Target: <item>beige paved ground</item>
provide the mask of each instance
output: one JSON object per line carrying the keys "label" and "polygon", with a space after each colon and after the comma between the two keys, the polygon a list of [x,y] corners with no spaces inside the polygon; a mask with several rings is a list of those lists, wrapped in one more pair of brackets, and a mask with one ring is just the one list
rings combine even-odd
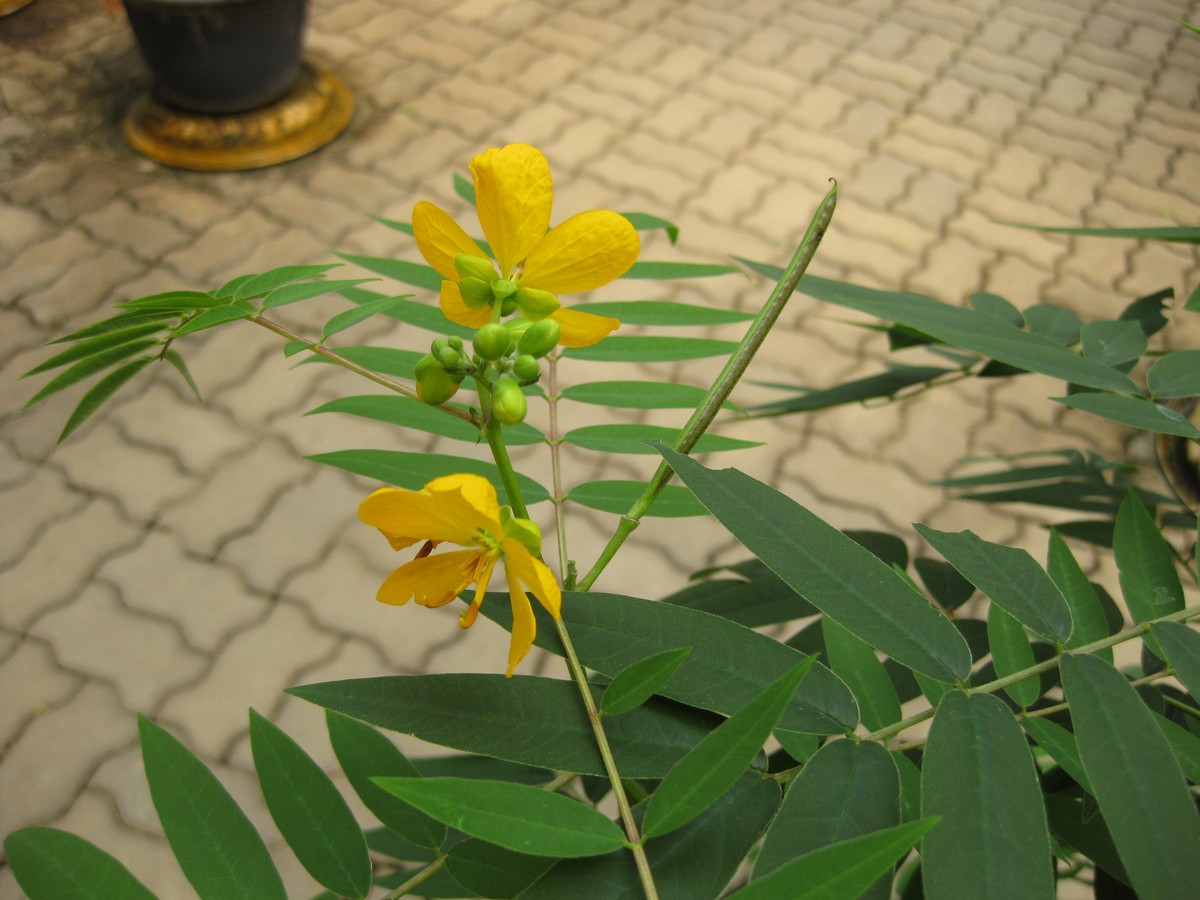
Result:
{"label": "beige paved ground", "polygon": [[[414,257],[407,238],[369,221],[369,214],[405,219],[415,200],[429,196],[462,212],[449,180],[481,148],[519,139],[544,148],[559,184],[556,219],[592,206],[660,213],[683,228],[678,248],[653,238],[643,257],[719,261],[728,251],[782,264],[831,176],[840,180],[843,200],[815,270],[826,275],[923,291],[957,302],[977,288],[1001,292],[1023,307],[1044,298],[1111,315],[1141,291],[1190,288],[1198,274],[1194,252],[1149,245],[1090,242],[1005,229],[998,219],[1098,225],[1195,224],[1200,213],[1199,45],[1174,20],[1200,17],[1200,3],[1102,0],[823,0],[556,0],[315,0],[309,49],[353,86],[359,105],[349,132],[321,153],[270,171],[203,175],[160,168],[126,149],[115,123],[147,79],[125,26],[91,0],[40,0],[0,26],[0,695],[0,833],[35,822],[76,829],[122,857],[164,898],[190,896],[156,831],[135,748],[135,713],[154,715],[209,760],[275,843],[250,771],[245,714],[250,705],[280,721],[324,762],[330,759],[318,712],[280,695],[290,684],[394,671],[500,670],[505,644],[486,623],[461,636],[450,614],[379,607],[370,597],[394,557],[353,515],[370,484],[299,460],[300,455],[355,446],[433,448],[434,443],[330,416],[300,417],[321,401],[359,387],[341,373],[310,367],[290,372],[273,337],[246,324],[184,347],[206,399],[196,405],[174,377],[150,378],[62,448],[53,444],[74,397],[21,414],[33,386],[16,378],[44,357],[39,344],[127,297],[175,287],[214,287],[233,275],[286,263],[329,262],[333,250]],[[801,419],[729,424],[724,433],[771,441],[735,459],[844,527],[965,526],[1042,551],[1035,520],[988,517],[926,485],[968,454],[1093,442],[1118,454],[1123,435],[1042,403],[1057,386],[1029,378],[1018,384],[969,384],[886,409],[844,409]],[[838,312],[798,297],[754,374],[826,385],[875,366],[881,345]],[[740,555],[719,530],[696,521],[643,527],[626,575],[616,572],[599,587],[654,597],[679,585],[696,566]],[[675,288],[620,283],[606,297],[654,296],[750,307],[767,286],[734,278]],[[580,517],[570,530],[573,556],[589,560],[613,522],[600,514]],[[644,471],[645,462],[577,456],[570,457],[573,479]],[[374,325],[362,335],[413,348],[428,338]],[[314,889],[283,848],[277,854],[296,897]],[[697,362],[668,374],[701,385],[715,367]],[[8,871],[0,871],[0,897],[20,895]],[[537,456],[521,455],[532,473],[545,472]]]}

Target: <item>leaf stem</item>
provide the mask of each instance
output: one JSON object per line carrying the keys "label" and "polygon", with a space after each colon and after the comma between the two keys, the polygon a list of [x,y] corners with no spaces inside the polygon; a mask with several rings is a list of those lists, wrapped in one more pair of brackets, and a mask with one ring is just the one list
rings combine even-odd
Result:
{"label": "leaf stem", "polygon": [[[1149,622],[1142,623],[1099,640],[1068,650],[1070,654],[1087,655],[1142,636],[1148,632],[1152,624],[1170,621],[1183,621],[1200,615],[1200,603],[1175,612]],[[1056,656],[1019,671],[976,687],[963,688],[966,694],[993,693],[1010,685],[1058,666],[1061,656]],[[879,740],[895,734],[932,717],[934,710],[930,709],[865,736],[861,740]]]}
{"label": "leaf stem", "polygon": [[658,900],[658,894],[636,821],[633,816],[630,804],[610,746],[583,667],[576,652],[565,624],[561,619],[556,619],[556,625],[571,675],[578,688],[597,742],[597,746],[614,793],[620,814],[633,855],[646,900]]}
{"label": "leaf stem", "polygon": [[446,855],[439,855],[437,859],[431,862],[418,871],[410,878],[385,896],[384,900],[398,900],[408,894],[410,890],[418,886],[433,876],[445,866]]}
{"label": "leaf stem", "polygon": [[[309,342],[302,336],[279,324],[260,315],[250,317],[251,321],[290,341],[305,343],[309,351],[396,393],[415,399],[419,399],[417,392],[412,388],[350,360],[320,344]],[[476,414],[445,405],[436,408],[479,427],[481,423]]]}
{"label": "leaf stem", "polygon": [[548,372],[547,395],[549,410],[549,442],[552,477],[552,500],[555,510],[555,522],[560,573],[560,580],[566,587],[568,575],[568,554],[566,534],[565,507],[566,500],[562,487],[561,446],[558,418],[558,404],[561,398],[558,392],[557,375],[557,365],[560,354],[556,353],[548,357]]}
{"label": "leaf stem", "polygon": [[[837,187],[835,183],[820,204],[791,260],[770,296],[701,402],[672,444],[672,449],[685,454],[690,451],[709,426],[746,370],[750,362],[771,329],[810,263],[831,220],[837,202]],[[616,530],[590,571],[578,583],[576,590],[587,592],[637,525],[674,474],[665,462],[660,464],[654,475],[628,512],[621,517]]]}

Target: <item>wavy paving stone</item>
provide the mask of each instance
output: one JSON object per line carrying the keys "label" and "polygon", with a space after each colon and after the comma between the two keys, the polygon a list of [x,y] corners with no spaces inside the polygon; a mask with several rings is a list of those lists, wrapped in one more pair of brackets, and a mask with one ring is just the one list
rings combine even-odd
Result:
{"label": "wavy paving stone", "polygon": [[[781,265],[833,176],[844,199],[816,272],[961,302],[974,290],[996,291],[1023,306],[1046,299],[1086,312],[1116,314],[1132,297],[1169,285],[1182,295],[1200,276],[1192,250],[1043,236],[999,224],[1012,219],[1107,225],[1194,223],[1200,216],[1200,117],[1195,92],[1200,44],[1173,21],[1200,17],[1200,3],[1055,0],[856,2],[566,0],[314,0],[308,46],[351,83],[359,107],[346,135],[317,154],[274,169],[231,174],[173,172],[133,156],[112,126],[121,108],[147,80],[124,24],[92,0],[43,0],[0,22],[5,112],[0,125],[0,500],[6,511],[0,534],[0,690],[16,694],[0,704],[0,791],[5,827],[46,822],[80,830],[127,860],[165,900],[187,896],[139,796],[132,713],[152,711],[203,751],[270,835],[244,751],[245,707],[251,704],[316,742],[321,716],[279,695],[290,682],[393,671],[502,670],[506,648],[485,622],[462,634],[452,612],[380,607],[373,586],[398,558],[352,518],[366,480],[311,469],[299,455],[362,445],[469,453],[471,449],[337,416],[299,417],[344,389],[338,372],[290,371],[273,336],[247,325],[181,343],[206,400],[196,405],[174,376],[127,390],[103,420],[55,452],[55,440],[77,392],[19,414],[35,385],[15,378],[45,356],[39,345],[119,299],[180,287],[214,287],[245,268],[331,260],[332,251],[415,257],[410,238],[370,222],[370,215],[406,219],[416,199],[430,198],[469,219],[449,180],[484,145],[523,139],[547,150],[558,185],[555,219],[595,206],[657,213],[682,226],[679,246],[647,234],[647,255],[711,261],[729,251]],[[1001,386],[966,385],[888,406],[729,426],[728,434],[768,440],[768,447],[714,460],[771,481],[839,526],[902,529],[917,516],[942,530],[969,527],[1043,551],[1039,517],[1024,510],[1016,519],[951,502],[929,484],[964,454],[1092,442],[1119,454],[1124,433],[1046,404],[1050,381],[1029,378]],[[885,357],[880,338],[848,324],[866,318],[798,295],[760,357],[755,378],[822,385],[876,370]],[[711,522],[649,522],[601,587],[647,595],[673,590],[697,567],[744,553]],[[770,288],[763,279],[726,278],[677,287],[628,282],[605,290],[612,299],[654,296],[753,310]],[[579,478],[634,477],[642,461],[567,451],[566,464]],[[606,540],[614,517],[585,510],[570,526],[571,553],[586,561]],[[374,324],[344,337],[418,349],[429,333]],[[654,370],[703,386],[717,368],[702,362]],[[293,894],[316,891],[272,835]],[[340,305],[289,311],[297,327],[316,327]],[[647,371],[619,365],[601,375],[563,367],[567,383]],[[539,479],[547,473],[536,447],[513,454]],[[572,410],[572,425],[589,424],[595,410]],[[82,729],[96,729],[96,741],[65,741]],[[0,868],[0,897],[18,893]],[[922,435],[954,429],[932,448]]]}

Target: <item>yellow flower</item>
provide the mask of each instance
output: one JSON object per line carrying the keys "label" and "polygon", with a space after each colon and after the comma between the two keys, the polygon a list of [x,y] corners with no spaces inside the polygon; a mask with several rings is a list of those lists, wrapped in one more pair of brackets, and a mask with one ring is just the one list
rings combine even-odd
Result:
{"label": "yellow flower", "polygon": [[[520,288],[551,294],[586,292],[606,284],[627,271],[636,260],[641,245],[633,225],[620,214],[605,210],[584,211],[549,229],[553,195],[551,172],[544,154],[525,143],[486,150],[471,161],[479,220],[500,272],[494,273],[489,255],[446,213],[428,200],[417,203],[412,216],[413,234],[423,258],[444,278],[439,297],[444,314],[452,321],[476,329],[492,320],[491,305],[467,305],[459,288],[463,276],[454,260],[461,255],[483,259],[496,277]],[[561,325],[561,343],[569,348],[594,344],[621,325],[616,319],[560,308],[549,315]],[[520,306],[523,294],[516,294]]]}
{"label": "yellow flower", "polygon": [[[504,559],[513,618],[507,675],[511,676],[516,665],[526,656],[533,642],[537,628],[526,587],[556,620],[560,617],[561,592],[549,568],[533,555],[540,550],[540,531],[533,521],[512,516],[508,507],[499,507],[495,489],[487,479],[477,475],[459,474],[436,478],[419,491],[390,488],[378,489],[360,504],[358,515],[363,522],[378,528],[397,551],[424,541],[415,558],[391,572],[378,591],[378,601],[401,606],[413,598],[421,606],[436,607],[449,603],[472,584],[478,585],[472,603],[460,617],[460,627],[467,628],[474,622],[497,560]],[[435,554],[430,553],[442,541],[467,548]]]}

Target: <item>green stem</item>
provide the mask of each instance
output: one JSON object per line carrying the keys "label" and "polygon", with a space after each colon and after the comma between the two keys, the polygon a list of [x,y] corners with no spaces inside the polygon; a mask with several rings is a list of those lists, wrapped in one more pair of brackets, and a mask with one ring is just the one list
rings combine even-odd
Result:
{"label": "green stem", "polygon": [[565,652],[568,667],[581,695],[607,775],[610,781],[627,837],[630,843],[639,877],[647,900],[657,900],[658,895],[649,864],[624,786],[604,730],[599,711],[592,696],[585,672],[576,652],[564,622],[556,618],[556,627]]}
{"label": "green stem", "polygon": [[[823,199],[804,236],[778,283],[746,334],[708,391],[704,399],[672,444],[672,449],[687,454],[707,429],[741,377],[777,319],[811,261],[831,220],[837,201],[836,183]],[[673,472],[664,461],[629,511],[621,517],[616,530],[590,571],[578,583],[577,590],[586,591],[592,586],[624,542],[637,527],[653,502],[673,476]]]}
{"label": "green stem", "polygon": [[[300,335],[291,331],[284,326],[258,315],[250,319],[255,323],[290,341],[306,343],[309,351],[392,391],[414,399],[419,399],[417,392],[412,388],[356,363],[321,345],[308,342]],[[443,405],[436,408],[477,426],[481,424],[479,419],[473,413],[448,406]]]}
{"label": "green stem", "polygon": [[[1143,623],[1091,643],[1068,650],[1070,654],[1087,655],[1145,635],[1152,624],[1171,621],[1183,621],[1200,615],[1200,605],[1194,605],[1149,622]],[[1057,667],[1061,657],[1055,656],[1022,670],[976,687],[968,687],[963,690],[968,694],[992,693],[1025,679]],[[930,709],[865,736],[861,740],[881,740],[932,717],[934,710]]]}
{"label": "green stem", "polygon": [[444,855],[439,855],[437,859],[423,867],[410,878],[385,896],[385,900],[396,900],[408,894],[408,892],[430,878],[444,867],[446,858]]}
{"label": "green stem", "polygon": [[491,406],[491,394],[490,387],[486,386],[481,372],[476,379],[481,407],[487,416],[487,422],[483,429],[498,470],[511,507],[515,516],[528,519],[529,515],[506,446],[502,432],[502,425],[496,417],[490,414]]}
{"label": "green stem", "polygon": [[560,581],[567,587],[568,575],[568,553],[565,526],[565,498],[562,487],[561,454],[561,441],[558,424],[558,405],[560,398],[557,381],[557,362],[559,357],[557,353],[548,357],[548,379],[547,388],[549,412],[549,443],[551,460],[553,501],[555,512],[555,520],[560,572]]}

